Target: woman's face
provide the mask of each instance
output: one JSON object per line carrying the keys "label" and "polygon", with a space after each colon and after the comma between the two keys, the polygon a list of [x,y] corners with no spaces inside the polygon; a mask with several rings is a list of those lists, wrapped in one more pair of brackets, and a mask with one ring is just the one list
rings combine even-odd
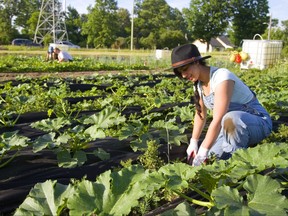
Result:
{"label": "woman's face", "polygon": [[182,78],[183,78],[190,81],[195,82],[198,80],[199,76],[199,70],[197,69],[197,65],[199,64],[195,63],[193,64],[191,64],[185,65],[177,69],[180,74],[181,74]]}

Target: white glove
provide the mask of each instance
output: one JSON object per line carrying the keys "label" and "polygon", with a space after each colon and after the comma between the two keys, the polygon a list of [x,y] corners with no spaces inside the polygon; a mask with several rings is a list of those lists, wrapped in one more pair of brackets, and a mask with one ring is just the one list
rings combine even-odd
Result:
{"label": "white glove", "polygon": [[195,157],[198,151],[198,140],[196,139],[191,138],[190,141],[190,143],[186,151],[187,155],[187,158],[188,164],[190,160]]}
{"label": "white glove", "polygon": [[208,157],[208,153],[209,149],[203,148],[205,147],[200,146],[199,150],[193,161],[192,166],[199,166],[206,161],[207,157]]}

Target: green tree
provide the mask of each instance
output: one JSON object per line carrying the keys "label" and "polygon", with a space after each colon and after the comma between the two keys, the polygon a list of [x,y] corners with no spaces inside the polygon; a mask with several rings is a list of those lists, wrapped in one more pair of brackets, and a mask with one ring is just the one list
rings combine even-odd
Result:
{"label": "green tree", "polygon": [[112,48],[118,49],[121,48],[128,48],[130,44],[130,40],[131,26],[130,14],[128,10],[123,8],[120,8],[117,12],[118,27],[117,30],[116,35],[117,37],[115,41],[112,45]]}
{"label": "green tree", "polygon": [[207,43],[207,52],[209,47],[209,43],[212,38],[222,35],[226,30],[229,24],[230,10],[229,1],[225,0],[191,0],[190,7],[189,9],[183,9],[183,14],[184,12],[188,25],[189,29],[193,38],[196,39],[200,39],[201,42]]}
{"label": "green tree", "polygon": [[231,4],[233,9],[232,8],[233,13],[232,24],[232,30],[230,36],[231,41],[236,45],[240,45],[241,41],[244,39],[252,39],[255,34],[260,34],[260,35],[264,33],[268,26],[269,21],[269,17],[268,15],[269,11],[268,0],[232,0]]}
{"label": "green tree", "polygon": [[82,16],[79,15],[78,11],[74,8],[70,6],[68,6],[66,16],[65,22],[68,36],[69,40],[70,41],[81,46],[82,47],[86,45],[86,38],[85,36],[81,34],[82,28],[82,20],[83,20]]}
{"label": "green tree", "polygon": [[119,28],[117,34],[118,37],[123,37],[125,38],[130,36],[131,29],[131,25],[130,14],[128,10],[123,8],[120,8],[117,12],[117,19],[119,24]]}
{"label": "green tree", "polygon": [[0,15],[1,13],[0,20],[0,44],[10,44],[13,38],[18,36],[19,34],[18,30],[13,26],[13,18],[15,17],[17,10],[18,1],[6,0],[0,0]]}
{"label": "green tree", "polygon": [[[25,27],[25,31],[27,35],[30,35],[30,37],[34,36],[37,25],[40,12],[39,10],[34,12],[33,12],[30,17],[27,21],[27,27]],[[22,32],[23,34],[23,31]]]}
{"label": "green tree", "polygon": [[[180,43],[186,42],[185,37],[187,30],[184,19],[183,19],[182,15],[178,9],[173,9],[167,4],[165,0],[144,0],[142,1],[136,1],[135,14],[136,14],[135,21],[135,34],[137,41],[136,46],[141,47],[153,49],[154,48],[163,48],[167,47],[171,48]],[[164,35],[170,35],[171,38],[163,36]],[[175,38],[171,37],[176,35],[178,36]],[[157,5],[157,7],[154,6]]]}
{"label": "green tree", "polygon": [[89,7],[88,9],[87,22],[83,24],[83,29],[82,34],[87,35],[87,43],[95,47],[110,47],[114,42],[116,38],[118,26],[117,15],[117,11],[118,9],[116,0],[96,0],[95,6],[93,8]]}
{"label": "green tree", "polygon": [[38,19],[39,18],[35,19],[35,15],[39,15],[41,4],[42,3],[38,0],[20,0],[17,6],[17,10],[16,10],[14,23],[15,27],[21,29],[21,33],[25,35],[29,38],[33,38],[36,28]]}

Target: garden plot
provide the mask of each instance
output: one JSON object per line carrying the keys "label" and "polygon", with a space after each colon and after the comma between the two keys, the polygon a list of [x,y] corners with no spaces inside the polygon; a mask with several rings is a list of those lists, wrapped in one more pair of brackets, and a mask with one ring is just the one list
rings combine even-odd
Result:
{"label": "garden plot", "polygon": [[[287,211],[287,192],[281,182],[287,183],[287,172],[288,156],[285,137],[278,138],[276,134],[285,128],[286,118],[282,108],[282,116],[273,120],[276,124],[274,138],[275,139],[251,149],[238,151],[227,161],[221,161],[202,167],[192,168],[185,163],[185,151],[191,131],[191,123],[195,110],[192,99],[193,95],[193,86],[170,75],[156,75],[120,76],[100,76],[85,78],[59,78],[25,79],[2,83],[1,144],[0,212],[4,214],[12,213],[17,209],[16,215],[41,211],[48,215],[64,214],[78,215],[83,213],[117,215],[140,214],[154,215],[169,211],[176,211],[190,214],[208,211],[212,212],[241,212],[276,213],[280,215]],[[255,206],[258,198],[271,207]],[[225,197],[227,206],[222,206],[221,201]],[[245,201],[240,194],[248,194]],[[265,187],[270,187],[270,191],[265,194]]]}

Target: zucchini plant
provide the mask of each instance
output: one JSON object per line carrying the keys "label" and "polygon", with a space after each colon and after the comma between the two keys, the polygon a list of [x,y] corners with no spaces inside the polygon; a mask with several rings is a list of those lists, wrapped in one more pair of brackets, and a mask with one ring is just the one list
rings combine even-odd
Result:
{"label": "zucchini plant", "polygon": [[[14,131],[12,132],[6,132],[1,134],[0,139],[0,168],[4,167],[5,166],[9,163],[17,156],[21,149],[28,146],[29,144],[30,139],[24,136],[17,134],[20,132],[18,131]],[[5,159],[6,153],[7,155],[10,151],[12,155],[9,159]]]}
{"label": "zucchini plant", "polygon": [[33,143],[33,151],[38,152],[46,148],[51,149],[57,154],[58,164],[61,167],[70,168],[83,165],[87,160],[87,154],[93,154],[103,160],[109,158],[109,154],[102,149],[95,150],[93,153],[85,152],[84,150],[92,146],[89,143],[97,139],[106,137],[105,133],[105,129],[120,124],[125,121],[125,118],[120,116],[117,110],[113,107],[107,107],[98,113],[87,117],[83,117],[78,124],[73,120],[68,118],[60,117],[53,119],[46,119],[32,123],[30,127],[41,130],[47,133],[37,138]]}
{"label": "zucchini plant", "polygon": [[[287,177],[288,151],[285,143],[268,143],[253,148],[237,150],[230,159],[217,161],[210,165],[195,167],[182,163],[167,164],[158,170],[149,170],[137,165],[133,165],[115,172],[107,171],[102,174],[94,181],[89,181],[85,179],[66,185],[49,180],[43,183],[36,184],[27,197],[17,210],[14,215],[24,215],[29,212],[45,212],[50,215],[60,215],[66,208],[71,216],[82,214],[113,215],[129,215],[141,201],[145,197],[155,195],[155,191],[167,190],[185,199],[176,208],[168,211],[163,215],[179,213],[179,208],[184,215],[195,214],[199,206],[209,215],[283,215],[287,214],[288,199],[281,193],[286,190],[288,181]],[[190,197],[188,191],[192,191],[199,196]]]}

